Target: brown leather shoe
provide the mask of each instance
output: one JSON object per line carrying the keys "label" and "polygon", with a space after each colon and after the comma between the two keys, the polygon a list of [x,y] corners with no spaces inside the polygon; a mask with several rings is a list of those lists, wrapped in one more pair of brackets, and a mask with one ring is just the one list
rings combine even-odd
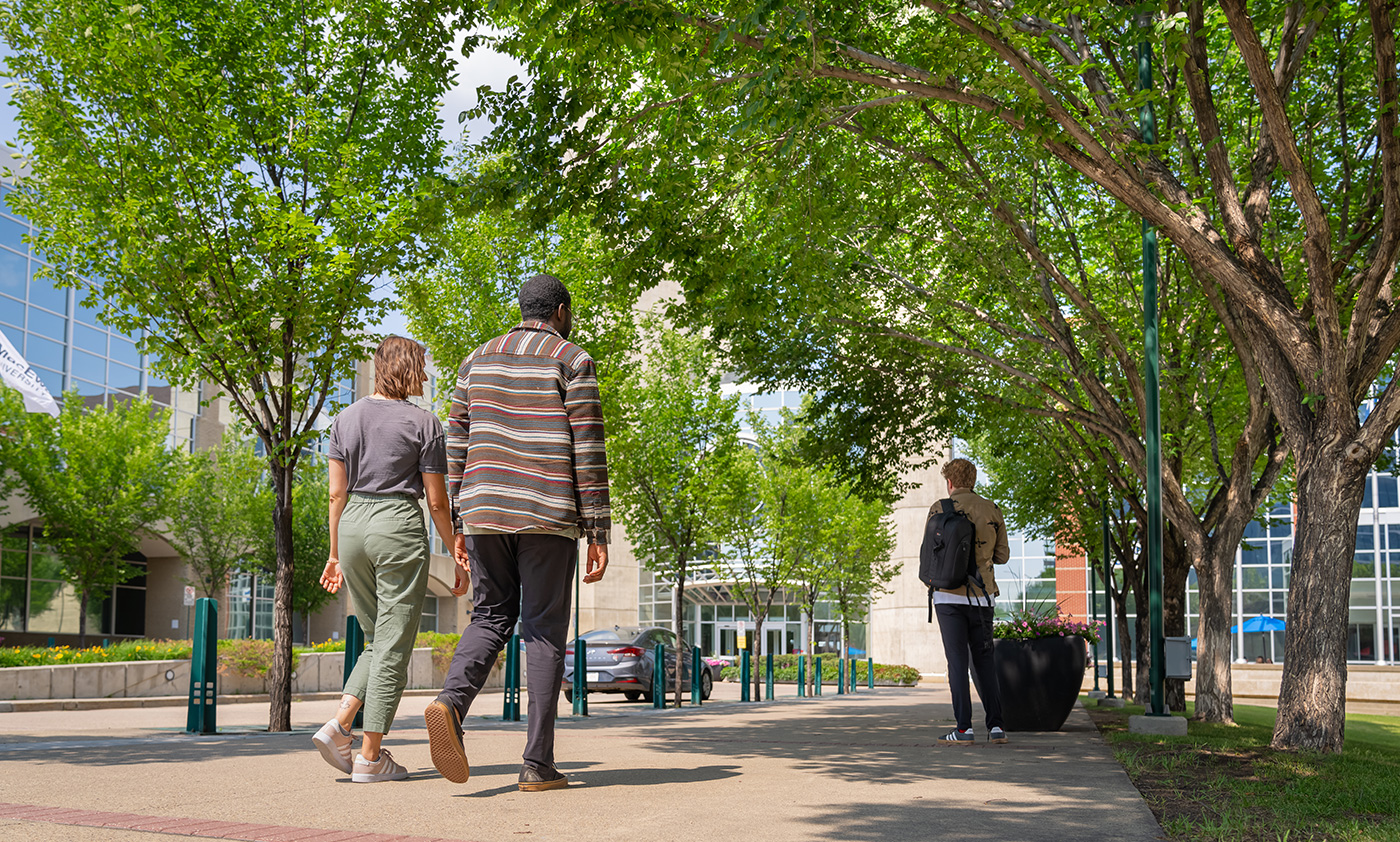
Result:
{"label": "brown leather shoe", "polygon": [[532,792],[564,788],[568,786],[568,778],[556,770],[541,771],[529,766],[523,766],[519,777],[518,786],[521,791]]}
{"label": "brown leather shoe", "polygon": [[424,716],[428,732],[430,752],[435,768],[448,780],[454,783],[463,783],[468,780],[470,771],[463,745],[459,719],[455,709],[438,700],[434,700],[425,709]]}

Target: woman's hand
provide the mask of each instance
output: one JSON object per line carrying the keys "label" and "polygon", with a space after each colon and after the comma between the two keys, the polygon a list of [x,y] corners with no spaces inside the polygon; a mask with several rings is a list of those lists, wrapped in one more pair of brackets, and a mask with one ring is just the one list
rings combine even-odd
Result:
{"label": "woman's hand", "polygon": [[327,591],[331,593],[337,593],[343,582],[343,575],[340,570],[337,558],[331,557],[326,564],[320,579],[321,586]]}

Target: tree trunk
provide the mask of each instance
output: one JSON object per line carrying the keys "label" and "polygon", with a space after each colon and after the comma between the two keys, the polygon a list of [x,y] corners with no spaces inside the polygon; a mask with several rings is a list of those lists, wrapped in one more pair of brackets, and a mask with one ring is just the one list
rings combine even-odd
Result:
{"label": "tree trunk", "polygon": [[1198,643],[1196,673],[1195,719],[1199,721],[1233,724],[1233,705],[1229,629],[1232,617],[1231,604],[1233,585],[1235,547],[1240,542],[1229,543],[1230,534],[1236,530],[1220,530],[1197,555],[1197,570],[1199,601]]}
{"label": "tree trunk", "polygon": [[1344,735],[1346,656],[1350,585],[1359,507],[1363,496],[1368,464],[1345,457],[1344,450],[1355,432],[1355,422],[1350,430],[1336,429],[1342,424],[1320,425],[1309,445],[1296,454],[1298,514],[1295,527],[1281,691],[1272,747],[1341,753]]}
{"label": "tree trunk", "polygon": [[1116,614],[1115,618],[1118,652],[1118,656],[1121,666],[1122,674],[1119,686],[1122,696],[1128,700],[1135,701],[1136,697],[1134,693],[1134,673],[1131,652],[1131,642],[1126,614],[1126,596],[1120,595],[1120,599],[1115,600]]}
{"label": "tree trunk", "polygon": [[87,634],[87,609],[89,602],[89,589],[85,588],[80,593],[79,599],[80,603],[79,628],[79,649],[86,648]]}
{"label": "tree trunk", "polygon": [[1134,693],[1136,702],[1151,707],[1151,656],[1149,636],[1149,620],[1145,599],[1138,602],[1138,609],[1134,625],[1136,636],[1135,646],[1136,678]]}
{"label": "tree trunk", "polygon": [[279,464],[278,458],[274,457],[269,461],[276,495],[273,522],[276,556],[273,622],[273,654],[268,676],[268,689],[270,698],[269,731],[291,731],[290,715],[292,659],[292,639],[293,535],[293,511],[292,490],[294,466]]}
{"label": "tree trunk", "polygon": [[[1165,636],[1185,636],[1187,607],[1186,601],[1187,582],[1191,566],[1189,554],[1179,530],[1169,523],[1164,531],[1163,562],[1164,574],[1163,597],[1163,627]],[[1185,683],[1184,679],[1165,679],[1164,698],[1169,711],[1186,711]]]}
{"label": "tree trunk", "polygon": [[682,676],[685,666],[682,662],[683,647],[682,643],[685,639],[683,635],[684,626],[682,612],[687,563],[683,559],[678,566],[676,581],[673,588],[672,603],[672,616],[673,632],[677,641],[676,654],[676,667],[674,679],[674,701],[677,708],[682,707]]}

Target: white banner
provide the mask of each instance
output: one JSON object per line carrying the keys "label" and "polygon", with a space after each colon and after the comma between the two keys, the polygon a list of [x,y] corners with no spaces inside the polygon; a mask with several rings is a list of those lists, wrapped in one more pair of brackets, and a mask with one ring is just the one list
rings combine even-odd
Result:
{"label": "white banner", "polygon": [[27,412],[44,412],[56,417],[60,414],[54,399],[37,374],[28,364],[13,345],[6,334],[0,331],[0,377],[5,384],[18,390],[22,394]]}

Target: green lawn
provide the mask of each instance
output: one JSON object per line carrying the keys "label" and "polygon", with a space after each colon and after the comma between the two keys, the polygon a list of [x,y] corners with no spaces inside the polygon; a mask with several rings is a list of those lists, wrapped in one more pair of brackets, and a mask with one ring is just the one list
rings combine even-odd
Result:
{"label": "green lawn", "polygon": [[1155,737],[1127,733],[1128,716],[1144,710],[1131,705],[1121,710],[1100,709],[1085,703],[1116,755],[1172,839],[1249,840],[1400,840],[1400,717],[1348,715],[1344,750],[1340,756],[1273,751],[1269,746],[1276,712],[1273,708],[1235,704],[1236,726],[1190,724],[1187,737]]}

